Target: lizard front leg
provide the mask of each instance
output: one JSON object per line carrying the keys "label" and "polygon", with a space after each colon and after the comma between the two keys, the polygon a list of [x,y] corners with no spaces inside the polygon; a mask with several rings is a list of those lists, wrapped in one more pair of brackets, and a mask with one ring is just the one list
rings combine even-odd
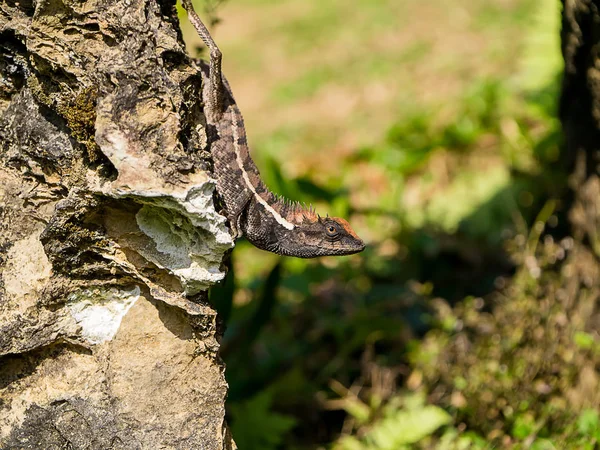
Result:
{"label": "lizard front leg", "polygon": [[228,219],[231,231],[234,239],[237,239],[243,236],[246,228],[245,223],[247,219],[248,211],[250,207],[252,196],[248,195],[246,201],[238,201],[238,206],[234,209],[228,210],[226,216]]}

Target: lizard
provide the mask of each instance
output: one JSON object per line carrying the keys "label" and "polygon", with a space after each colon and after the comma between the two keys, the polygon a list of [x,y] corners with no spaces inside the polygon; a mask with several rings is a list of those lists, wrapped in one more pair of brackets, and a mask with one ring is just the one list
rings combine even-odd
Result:
{"label": "lizard", "polygon": [[202,78],[202,95],[213,164],[213,176],[216,180],[216,190],[224,204],[225,214],[235,240],[243,235],[254,246],[280,255],[307,258],[358,253],[364,249],[365,245],[345,219],[334,217],[320,217],[312,207],[290,201],[271,192],[262,181],[259,171],[250,155],[243,118],[234,98],[229,84],[221,70],[222,54],[206,27],[195,11],[190,0],[182,0],[182,5],[187,10],[189,20],[209,51],[209,62],[200,61],[200,70]]}

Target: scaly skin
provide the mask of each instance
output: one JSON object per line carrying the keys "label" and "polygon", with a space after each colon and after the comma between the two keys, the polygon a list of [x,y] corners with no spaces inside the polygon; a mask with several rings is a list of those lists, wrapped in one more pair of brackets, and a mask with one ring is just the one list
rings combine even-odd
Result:
{"label": "scaly skin", "polygon": [[306,258],[333,255],[347,255],[362,251],[365,245],[344,219],[332,217],[322,218],[312,209],[279,197],[269,191],[262,181],[258,170],[250,155],[243,120],[228,83],[221,73],[221,53],[204,25],[195,12],[189,0],[182,0],[183,5],[193,26],[210,50],[210,64],[200,63],[203,80],[203,98],[209,130],[210,147],[214,165],[214,176],[217,182],[217,190],[224,203],[227,217],[235,237],[245,236],[256,247],[282,255]]}

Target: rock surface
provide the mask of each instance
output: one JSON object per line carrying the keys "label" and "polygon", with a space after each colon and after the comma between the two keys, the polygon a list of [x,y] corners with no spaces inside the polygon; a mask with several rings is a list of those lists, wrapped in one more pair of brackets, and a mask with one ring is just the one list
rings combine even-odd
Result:
{"label": "rock surface", "polygon": [[200,99],[201,79],[193,61],[184,52],[174,1],[52,0],[0,1],[0,449],[226,449],[235,447],[226,429],[224,403],[227,389],[223,364],[217,355],[219,334],[215,311],[204,301],[206,288],[223,278],[222,257],[233,244],[224,219],[213,206],[214,183],[207,175],[206,136]]}

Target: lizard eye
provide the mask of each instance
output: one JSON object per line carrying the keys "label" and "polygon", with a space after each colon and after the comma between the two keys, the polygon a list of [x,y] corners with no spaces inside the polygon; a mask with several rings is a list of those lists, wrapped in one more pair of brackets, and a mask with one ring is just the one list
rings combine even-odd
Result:
{"label": "lizard eye", "polygon": [[331,237],[334,237],[338,235],[338,230],[336,226],[332,224],[330,224],[326,226],[326,230],[327,234]]}

